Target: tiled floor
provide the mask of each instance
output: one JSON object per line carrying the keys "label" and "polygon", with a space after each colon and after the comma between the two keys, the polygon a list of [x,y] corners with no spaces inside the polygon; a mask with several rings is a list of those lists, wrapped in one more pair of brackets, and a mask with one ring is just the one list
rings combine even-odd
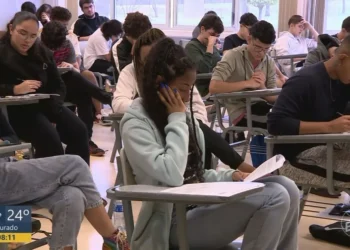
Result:
{"label": "tiled floor", "polygon": [[[116,165],[109,163],[110,155],[114,140],[114,133],[110,131],[110,127],[103,127],[95,124],[94,131],[94,140],[101,148],[109,150],[106,156],[101,158],[92,157],[91,162],[91,170],[98,189],[104,198],[106,189],[114,185],[116,174]],[[304,212],[304,214],[299,225],[299,250],[308,250],[312,249],[323,250],[344,250],[348,248],[326,243],[324,242],[313,239],[309,232],[309,226],[312,224],[327,225],[335,222],[335,220],[315,218],[306,216],[315,216],[320,211],[324,209],[307,206],[306,206],[305,210],[312,210],[318,212]],[[78,239],[78,250],[101,250],[102,239],[94,230],[86,220],[84,219]],[[326,199],[318,196],[310,195],[308,199],[309,200],[334,204],[343,201],[350,202],[349,196],[344,195],[339,199]],[[134,203],[134,211],[136,215],[141,203]],[[44,221],[43,224],[44,229],[50,229],[50,224]],[[41,250],[49,249],[47,247],[42,247]],[[318,204],[319,208],[323,206]],[[308,203],[308,205],[312,205],[312,203]]]}

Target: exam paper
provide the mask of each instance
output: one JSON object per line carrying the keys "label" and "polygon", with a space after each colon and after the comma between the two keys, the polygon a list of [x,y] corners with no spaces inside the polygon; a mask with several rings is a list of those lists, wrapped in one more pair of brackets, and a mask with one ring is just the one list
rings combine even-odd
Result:
{"label": "exam paper", "polygon": [[285,161],[285,159],[283,155],[277,155],[266,161],[258,167],[244,179],[244,182],[251,182],[256,180],[264,176],[269,174],[282,167]]}
{"label": "exam paper", "polygon": [[261,187],[261,183],[254,183],[232,182],[212,182],[210,183],[202,183],[188,184],[178,187],[171,188],[160,191],[163,192],[177,194],[195,195],[200,196],[204,195],[207,196],[230,197],[237,194],[250,190]]}

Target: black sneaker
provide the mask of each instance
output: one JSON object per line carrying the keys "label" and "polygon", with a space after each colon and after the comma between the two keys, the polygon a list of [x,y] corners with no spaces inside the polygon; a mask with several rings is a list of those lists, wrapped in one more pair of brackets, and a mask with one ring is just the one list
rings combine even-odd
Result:
{"label": "black sneaker", "polygon": [[91,156],[100,156],[100,157],[105,155],[105,151],[99,148],[93,141],[89,141],[89,151]]}

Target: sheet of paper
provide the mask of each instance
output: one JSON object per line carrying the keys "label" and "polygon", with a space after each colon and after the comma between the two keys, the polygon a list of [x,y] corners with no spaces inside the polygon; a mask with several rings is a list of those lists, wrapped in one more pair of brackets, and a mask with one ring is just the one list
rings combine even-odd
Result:
{"label": "sheet of paper", "polygon": [[251,182],[256,180],[268,174],[269,174],[282,167],[285,161],[285,159],[283,155],[277,155],[266,161],[258,167],[246,178],[245,178],[244,182]]}
{"label": "sheet of paper", "polygon": [[263,184],[257,183],[231,182],[213,182],[211,183],[203,183],[189,184],[178,187],[171,188],[161,191],[162,192],[170,193],[175,194],[200,195],[211,196],[228,197],[253,189],[260,187]]}

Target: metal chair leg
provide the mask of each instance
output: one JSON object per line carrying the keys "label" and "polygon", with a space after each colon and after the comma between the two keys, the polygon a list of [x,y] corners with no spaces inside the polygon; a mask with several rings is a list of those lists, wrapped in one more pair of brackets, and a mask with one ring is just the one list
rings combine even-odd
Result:
{"label": "metal chair leg", "polygon": [[302,186],[302,192],[303,192],[300,202],[299,219],[300,222],[300,218],[301,219],[304,208],[307,201],[308,196],[310,192],[311,188],[309,187]]}

